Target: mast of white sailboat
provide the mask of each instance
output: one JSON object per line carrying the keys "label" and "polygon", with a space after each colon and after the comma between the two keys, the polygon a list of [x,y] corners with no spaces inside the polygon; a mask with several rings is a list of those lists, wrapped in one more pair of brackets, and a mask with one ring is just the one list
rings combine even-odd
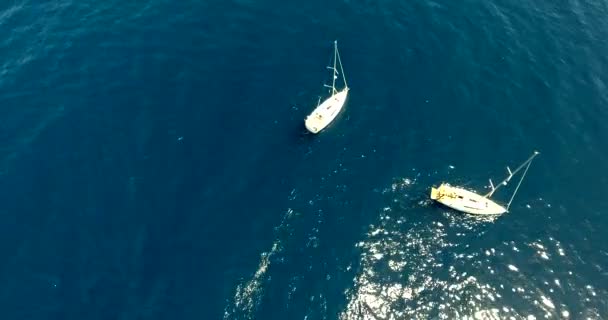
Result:
{"label": "mast of white sailboat", "polygon": [[[512,195],[508,203],[506,208],[507,210],[508,211],[513,200],[528,170],[531,164],[531,160],[527,165],[521,178]],[[537,151],[534,155],[534,156],[539,153]]]}
{"label": "mast of white sailboat", "polygon": [[334,43],[334,55],[332,79],[332,94],[333,96],[336,92],[335,85],[335,81],[337,77],[336,73],[337,73],[336,67],[337,53],[337,40],[335,40]]}
{"label": "mast of white sailboat", "polygon": [[508,170],[509,175],[506,179],[502,181],[495,187],[490,178],[490,186],[492,190],[483,197],[488,198],[492,196],[494,192],[504,185],[506,185],[514,175],[518,173],[522,169],[526,166],[526,169],[511,199],[510,204],[513,199],[528,169],[532,161],[539,153],[538,151],[534,151],[533,155],[531,156],[514,171],[511,171],[509,167],[507,167],[507,172]]}

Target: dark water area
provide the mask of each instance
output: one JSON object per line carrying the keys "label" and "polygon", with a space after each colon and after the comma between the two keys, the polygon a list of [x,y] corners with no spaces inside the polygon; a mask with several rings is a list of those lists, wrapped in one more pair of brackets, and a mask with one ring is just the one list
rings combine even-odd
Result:
{"label": "dark water area", "polygon": [[[54,1],[21,1],[0,3],[0,281],[1,319],[608,319],[608,245],[604,229],[608,227],[608,45],[608,3],[604,1],[390,1],[285,2],[277,1]],[[493,219],[479,219],[439,206],[429,200],[430,187],[445,181],[483,192],[489,177],[498,182],[511,169],[526,159],[535,149],[540,151],[508,213]],[[319,135],[306,134],[303,121],[322,93],[333,42],[337,39],[351,92],[338,119]],[[497,201],[507,202],[513,186],[497,193]]]}

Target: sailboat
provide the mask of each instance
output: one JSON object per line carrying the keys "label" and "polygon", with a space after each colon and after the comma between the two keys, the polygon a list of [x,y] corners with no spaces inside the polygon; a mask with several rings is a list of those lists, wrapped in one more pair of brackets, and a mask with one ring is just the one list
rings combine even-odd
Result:
{"label": "sailboat", "polygon": [[[540,152],[536,151],[529,158],[514,171],[507,167],[508,177],[495,187],[491,179],[489,179],[491,191],[482,196],[474,192],[465,189],[461,187],[452,186],[447,183],[443,183],[437,188],[432,187],[430,198],[446,206],[459,211],[471,214],[480,215],[498,215],[507,212],[529,168],[532,161]],[[492,195],[501,187],[507,184],[515,174],[525,168],[525,169],[506,207],[497,203],[491,199]]]}
{"label": "sailboat", "polygon": [[[332,85],[330,86],[326,84],[324,86],[331,89],[329,97],[321,103],[321,99],[319,99],[318,105],[313,111],[305,120],[305,127],[312,133],[316,134],[329,125],[336,117],[343,107],[349,90],[346,81],[337,45],[337,41],[334,41],[334,49],[333,66],[326,67],[332,72]],[[339,75],[337,68],[337,63],[338,63],[344,84],[344,86],[339,92],[336,88],[336,81]]]}

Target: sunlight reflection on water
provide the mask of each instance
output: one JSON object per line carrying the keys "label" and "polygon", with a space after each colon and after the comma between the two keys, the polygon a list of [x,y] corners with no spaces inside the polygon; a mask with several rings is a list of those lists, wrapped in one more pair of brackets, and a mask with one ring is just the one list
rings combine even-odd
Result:
{"label": "sunlight reflection on water", "polygon": [[[538,281],[529,281],[514,260],[516,255],[535,255],[541,263],[550,263],[554,256],[564,257],[566,253],[559,242],[551,238],[552,243],[548,244],[538,241],[527,243],[502,242],[499,247],[484,247],[484,243],[470,241],[484,236],[494,220],[482,220],[442,209],[443,213],[435,217],[427,217],[420,207],[427,207],[432,204],[425,200],[415,200],[416,179],[405,178],[396,182],[384,191],[392,204],[382,209],[376,224],[370,225],[366,237],[355,245],[361,250],[360,271],[347,295],[348,303],[339,319],[511,319],[570,318],[570,312],[567,306],[556,303],[552,296],[562,287],[564,281],[554,277],[553,281],[546,281],[543,287],[534,286]],[[533,253],[523,252],[522,247],[532,248]]]}

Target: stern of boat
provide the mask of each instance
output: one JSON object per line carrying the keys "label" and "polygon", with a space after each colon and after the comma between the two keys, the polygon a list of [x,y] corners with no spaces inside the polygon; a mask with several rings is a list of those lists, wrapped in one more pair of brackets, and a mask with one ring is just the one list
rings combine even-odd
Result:
{"label": "stern of boat", "polygon": [[431,200],[437,200],[439,197],[439,188],[432,187],[431,190],[431,194],[430,196]]}
{"label": "stern of boat", "polygon": [[316,121],[312,118],[311,117],[313,116],[310,116],[306,118],[305,122],[305,126],[308,131],[314,134],[316,134],[320,131],[318,127],[318,121]]}

